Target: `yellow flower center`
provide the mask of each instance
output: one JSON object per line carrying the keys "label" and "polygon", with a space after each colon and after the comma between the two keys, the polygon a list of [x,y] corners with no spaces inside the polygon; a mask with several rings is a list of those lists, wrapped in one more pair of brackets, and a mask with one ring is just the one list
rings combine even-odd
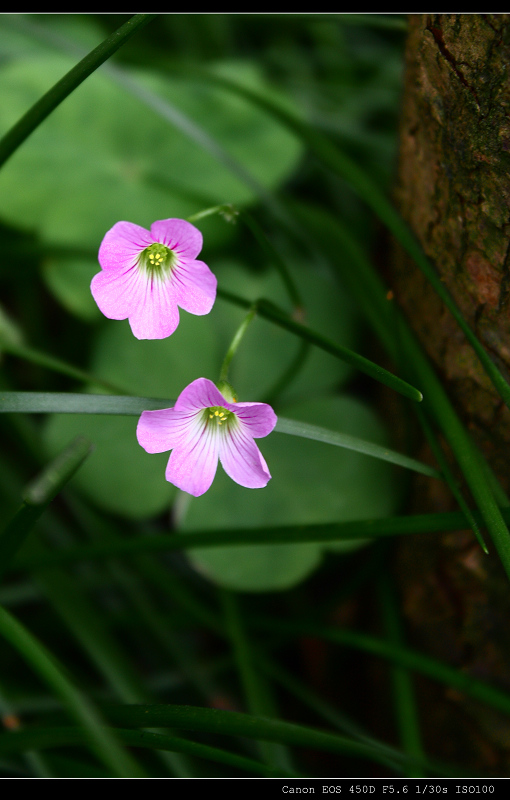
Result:
{"label": "yellow flower center", "polygon": [[220,406],[212,407],[205,410],[207,415],[207,419],[217,423],[219,426],[228,421],[231,422],[236,418],[234,413]]}
{"label": "yellow flower center", "polygon": [[176,261],[176,255],[171,249],[160,243],[153,243],[140,254],[138,265],[147,272],[152,277],[162,277],[172,270]]}

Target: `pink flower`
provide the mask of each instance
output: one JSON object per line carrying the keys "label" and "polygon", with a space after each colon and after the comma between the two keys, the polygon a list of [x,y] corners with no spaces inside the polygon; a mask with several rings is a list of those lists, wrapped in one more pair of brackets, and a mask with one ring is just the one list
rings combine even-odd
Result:
{"label": "pink flower", "polygon": [[209,313],[215,300],[217,280],[204,262],[195,260],[202,247],[202,233],[189,222],[178,219],[167,219],[154,222],[149,231],[133,223],[122,221],[117,223],[106,233],[99,250],[99,260],[102,270],[91,281],[91,292],[102,313],[110,319],[122,320],[128,318],[134,335],[139,339],[159,339],[167,337],[174,332],[179,322],[178,306],[191,313],[201,315]]}
{"label": "pink flower", "polygon": [[247,488],[260,488],[266,486],[271,477],[265,461],[253,439],[268,435],[273,429],[278,419],[269,404],[252,402],[229,402],[211,380],[199,377],[182,391],[173,408],[143,412],[138,423],[137,436],[139,444],[149,453],[158,453],[172,449],[166,471],[166,479],[181,489],[195,496],[200,496],[208,490],[214,478],[219,458],[226,473],[237,483]]}

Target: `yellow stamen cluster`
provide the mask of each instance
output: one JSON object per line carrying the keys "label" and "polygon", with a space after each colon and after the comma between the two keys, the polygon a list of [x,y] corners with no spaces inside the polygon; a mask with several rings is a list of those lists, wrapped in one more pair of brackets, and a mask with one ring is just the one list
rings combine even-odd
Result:
{"label": "yellow stamen cluster", "polygon": [[216,419],[217,425],[222,425],[231,415],[232,412],[222,407],[213,407],[208,409],[209,413],[208,415],[211,420]]}
{"label": "yellow stamen cluster", "polygon": [[161,243],[153,243],[142,252],[139,263],[141,267],[145,269],[153,276],[163,275],[174,266],[175,260],[175,255],[173,251]]}
{"label": "yellow stamen cluster", "polygon": [[151,264],[156,266],[160,266],[163,260],[164,260],[162,255],[158,253],[159,254],[153,255],[155,254],[151,253],[149,255],[149,260]]}

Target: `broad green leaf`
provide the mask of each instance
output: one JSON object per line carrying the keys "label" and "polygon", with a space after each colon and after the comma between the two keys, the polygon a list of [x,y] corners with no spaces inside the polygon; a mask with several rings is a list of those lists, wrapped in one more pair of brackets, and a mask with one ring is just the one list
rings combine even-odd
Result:
{"label": "broad green leaf", "polygon": [[[247,203],[254,199],[253,191],[186,135],[172,126],[102,71],[90,78],[38,128],[8,162],[0,177],[0,213],[9,222],[38,231],[47,241],[97,247],[106,231],[121,218],[148,227],[156,219],[174,216],[186,217],[204,205],[226,202]],[[186,80],[133,70],[130,74],[137,83],[180,110],[207,131],[231,157],[235,158],[265,188],[274,188],[292,173],[303,149],[295,137],[267,115],[242,98],[234,97],[221,89],[192,85]],[[0,129],[7,130],[75,63],[71,58],[42,51],[40,55],[27,54],[25,58],[8,60],[0,69]],[[246,79],[263,91],[265,86],[256,65],[241,64],[236,67],[237,78]]]}
{"label": "broad green leaf", "polygon": [[98,335],[92,361],[92,370],[95,375],[115,383],[134,395],[151,397],[176,398],[189,383],[200,377],[215,379],[219,371],[222,354],[217,342],[213,313],[200,317],[192,315],[180,310],[180,323],[174,334],[165,340],[138,340],[133,336],[128,321],[108,321]]}
{"label": "broad green leaf", "polygon": [[48,287],[53,294],[69,312],[87,321],[94,322],[101,318],[101,314],[92,296],[90,289],[91,280],[99,270],[99,265],[91,259],[51,258],[44,261],[42,275]]}
{"label": "broad green leaf", "polygon": [[[241,400],[261,400],[274,386],[286,368],[296,356],[301,346],[299,339],[270,321],[258,317],[252,322],[232,363],[230,378]],[[304,300],[306,324],[344,346],[355,349],[358,337],[359,319],[356,309],[348,296],[325,275],[305,266],[293,262],[290,266],[291,274]],[[353,372],[352,367],[315,347],[310,347],[301,370],[282,397],[288,399],[309,398],[346,382]],[[287,296],[282,280],[274,268],[255,273],[235,262],[221,262],[214,267],[221,286],[250,300],[265,298],[283,307],[289,306]],[[215,317],[221,334],[224,350],[246,312],[220,300],[218,304],[220,313]]]}
{"label": "broad green leaf", "polygon": [[[264,489],[252,490],[236,485],[219,467],[212,488],[200,498],[189,498],[182,522],[182,531],[289,524],[304,525],[314,523],[379,518],[390,514],[395,510],[397,495],[391,465],[361,454],[329,446],[320,442],[273,434],[257,443],[267,462],[273,478]],[[188,555],[198,570],[223,586],[242,591],[265,591],[286,589],[308,576],[317,565],[323,549],[345,551],[361,546],[359,541],[330,544],[326,547],[312,544],[250,547],[222,547],[195,550]],[[383,426],[367,406],[350,397],[332,397],[308,401],[285,409],[286,415],[307,422],[312,422],[382,444],[387,440]]]}
{"label": "broad green leaf", "polygon": [[56,454],[74,436],[82,434],[95,445],[95,450],[71,483],[103,509],[126,517],[143,518],[157,514],[169,507],[175,488],[165,481],[164,475],[168,454],[148,455],[138,444],[136,437],[137,418],[87,415],[59,415],[50,418],[44,430],[46,449],[50,455]]}
{"label": "broad green leaf", "polygon": [[[74,416],[54,416],[46,426],[46,439],[49,453],[54,454],[59,446],[74,435],[82,433],[96,445],[96,450],[75,480],[77,487],[102,508],[127,517],[144,518],[159,513],[169,506],[176,489],[165,480],[165,469],[169,454],[148,455],[139,445],[136,438],[137,418]],[[197,317],[181,312],[181,324],[169,340],[137,340],[133,335],[127,321],[107,323],[99,334],[93,361],[96,376],[114,381],[129,392],[144,396],[176,398],[194,378],[214,376],[218,369],[220,358],[216,356],[213,330],[208,316]]]}

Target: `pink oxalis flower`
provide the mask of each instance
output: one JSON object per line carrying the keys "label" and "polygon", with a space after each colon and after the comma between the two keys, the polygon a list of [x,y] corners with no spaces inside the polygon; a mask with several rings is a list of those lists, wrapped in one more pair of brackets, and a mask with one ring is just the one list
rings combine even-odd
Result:
{"label": "pink oxalis flower", "polygon": [[202,247],[202,233],[189,222],[177,218],[155,221],[149,231],[138,225],[124,221],[117,222],[106,234],[101,244],[98,257],[102,270],[91,281],[91,292],[102,313],[110,319],[121,320],[128,318],[134,335],[139,339],[159,339],[167,337],[175,331],[179,322],[178,306],[195,315],[209,314],[216,297],[217,280],[205,263],[195,259]]}
{"label": "pink oxalis flower", "polygon": [[149,453],[157,453],[172,450],[166,470],[166,479],[181,489],[194,496],[200,496],[209,489],[216,473],[218,458],[227,474],[237,483],[247,488],[263,488],[271,478],[267,465],[254,440],[269,434],[275,426],[277,418],[269,404],[253,402],[236,402],[227,388],[223,389],[224,394],[208,379],[198,378],[182,391],[173,408],[143,412],[137,426],[138,443]]}

